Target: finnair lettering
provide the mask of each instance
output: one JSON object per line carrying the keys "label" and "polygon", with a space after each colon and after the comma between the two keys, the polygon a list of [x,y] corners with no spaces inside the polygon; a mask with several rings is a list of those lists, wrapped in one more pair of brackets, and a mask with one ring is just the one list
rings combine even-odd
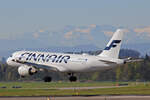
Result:
{"label": "finnair lettering", "polygon": [[118,44],[122,41],[120,40],[113,40],[109,46],[104,49],[105,50],[110,50],[111,48],[115,48],[117,45]]}
{"label": "finnair lettering", "polygon": [[45,62],[49,62],[62,63],[62,62],[67,63],[70,58],[70,56],[66,55],[54,55],[56,54],[52,55],[48,54],[46,55],[44,54],[30,53],[27,52],[20,55],[22,56],[19,57],[19,61],[20,60],[24,58],[26,60],[31,61],[32,60],[40,62],[39,61]]}

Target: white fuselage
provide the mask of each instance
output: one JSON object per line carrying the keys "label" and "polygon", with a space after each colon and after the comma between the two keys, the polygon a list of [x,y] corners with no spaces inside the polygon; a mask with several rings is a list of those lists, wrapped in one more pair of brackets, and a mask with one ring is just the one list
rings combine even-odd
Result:
{"label": "white fuselage", "polygon": [[[73,54],[57,53],[43,52],[25,51],[19,51],[14,53],[13,52],[12,56],[7,59],[7,62],[9,65],[18,67],[25,64],[34,64],[39,65],[44,67],[42,68],[46,68],[43,66],[48,66],[46,67],[56,71],[65,72],[86,72],[97,71],[107,69],[109,69],[119,64],[123,64],[124,62],[124,60],[112,58],[101,57],[99,56],[83,55]],[[38,68],[37,65],[36,67]]]}

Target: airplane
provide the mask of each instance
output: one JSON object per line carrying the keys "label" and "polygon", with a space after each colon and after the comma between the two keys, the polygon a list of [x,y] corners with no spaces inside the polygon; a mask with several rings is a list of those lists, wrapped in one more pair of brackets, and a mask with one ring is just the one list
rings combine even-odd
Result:
{"label": "airplane", "polygon": [[[104,50],[98,55],[85,55],[75,54],[57,53],[46,52],[30,51],[17,51],[12,54],[7,60],[7,64],[11,66],[18,67],[18,71],[19,75],[23,77],[32,75],[38,72],[40,68],[41,69],[44,69],[58,72],[67,73],[71,82],[73,82],[77,81],[77,77],[73,74],[75,73],[90,72],[103,70],[110,69],[119,65],[125,64],[128,61],[125,59],[119,59],[120,46],[121,46],[124,30],[122,29],[117,29],[108,43]],[[52,79],[49,75],[46,80],[50,83]]]}

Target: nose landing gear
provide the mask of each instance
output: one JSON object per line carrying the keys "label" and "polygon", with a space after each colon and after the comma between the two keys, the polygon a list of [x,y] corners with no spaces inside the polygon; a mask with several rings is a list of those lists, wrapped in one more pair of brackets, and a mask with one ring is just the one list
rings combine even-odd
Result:
{"label": "nose landing gear", "polygon": [[73,75],[75,74],[71,73],[68,73],[70,82],[76,82],[77,81],[77,77]]}

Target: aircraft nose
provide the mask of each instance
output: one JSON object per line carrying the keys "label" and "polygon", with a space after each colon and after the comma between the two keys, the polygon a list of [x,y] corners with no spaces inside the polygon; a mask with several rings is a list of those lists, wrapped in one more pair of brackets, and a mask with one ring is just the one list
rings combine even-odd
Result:
{"label": "aircraft nose", "polygon": [[7,58],[6,62],[9,66],[10,65],[12,58],[10,56],[9,58]]}

